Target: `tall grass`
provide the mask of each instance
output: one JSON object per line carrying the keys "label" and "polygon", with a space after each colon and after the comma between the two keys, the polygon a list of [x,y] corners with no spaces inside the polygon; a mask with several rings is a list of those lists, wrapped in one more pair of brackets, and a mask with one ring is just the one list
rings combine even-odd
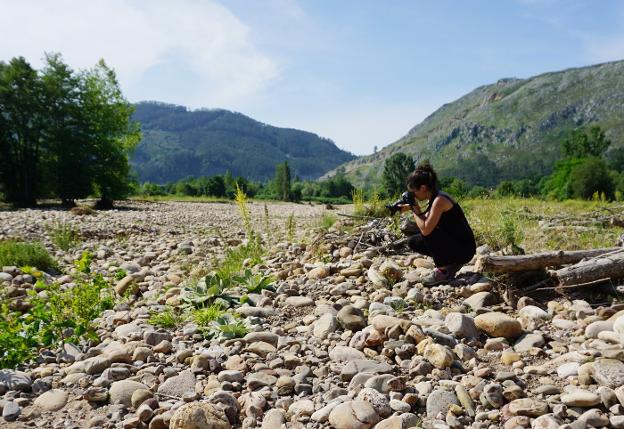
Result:
{"label": "tall grass", "polygon": [[296,223],[294,215],[294,213],[290,213],[290,214],[287,219],[286,224],[286,234],[288,242],[291,243],[294,241],[295,235]]}
{"label": "tall grass", "polygon": [[251,239],[254,234],[251,222],[251,217],[246,194],[242,191],[236,182],[236,187],[235,200],[237,205],[239,209],[239,213],[248,239]]}
{"label": "tall grass", "polygon": [[475,234],[478,245],[487,244],[496,250],[511,245],[518,245],[528,252],[535,252],[547,250],[574,250],[614,246],[624,229],[619,227],[604,227],[600,225],[591,225],[581,228],[563,223],[557,223],[557,228],[546,228],[544,223],[550,223],[557,219],[587,219],[599,212],[607,214],[609,209],[617,213],[622,211],[621,205],[606,202],[573,200],[559,202],[517,198],[475,198],[461,200],[461,205]]}

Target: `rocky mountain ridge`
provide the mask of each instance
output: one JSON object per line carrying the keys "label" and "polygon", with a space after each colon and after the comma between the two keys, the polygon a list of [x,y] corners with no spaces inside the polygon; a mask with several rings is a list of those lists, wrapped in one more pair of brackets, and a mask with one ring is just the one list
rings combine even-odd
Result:
{"label": "rocky mountain ridge", "polygon": [[601,126],[615,147],[624,145],[624,61],[613,62],[547,73],[525,79],[502,79],[493,84],[479,87],[462,97],[441,107],[413,128],[403,137],[375,154],[358,158],[343,165],[350,179],[359,186],[379,183],[385,159],[397,152],[404,152],[419,160],[429,159],[442,175],[449,175],[461,178],[472,184],[491,186],[502,180],[534,177],[549,173],[560,154],[560,142],[576,127],[593,124]]}

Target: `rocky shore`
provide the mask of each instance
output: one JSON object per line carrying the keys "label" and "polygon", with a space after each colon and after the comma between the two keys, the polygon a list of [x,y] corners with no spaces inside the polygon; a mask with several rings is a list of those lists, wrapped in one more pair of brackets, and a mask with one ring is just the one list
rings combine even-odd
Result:
{"label": "rocky shore", "polygon": [[[86,249],[94,253],[94,271],[103,273],[119,292],[125,284],[136,284],[136,294],[97,319],[99,344],[66,344],[41,354],[39,361],[16,370],[0,370],[1,428],[147,428],[151,429],[300,428],[374,429],[441,428],[555,428],[624,427],[624,305],[592,306],[589,302],[558,300],[540,303],[522,297],[514,308],[505,303],[495,283],[465,266],[454,283],[425,289],[419,281],[434,267],[430,259],[404,253],[385,255],[361,244],[361,238],[342,222],[323,234],[308,233],[326,211],[323,206],[268,204],[266,223],[263,204],[250,204],[255,229],[275,238],[262,263],[253,269],[276,279],[274,291],[265,289],[236,310],[251,328],[243,338],[208,341],[191,322],[171,330],[149,325],[149,314],[178,303],[184,285],[198,268],[212,269],[226,247],[244,243],[245,235],[234,204],[130,203],[126,209],[80,217],[56,210],[0,211],[0,237],[40,240],[53,251],[46,229],[55,221],[69,222],[80,231],[81,244],[70,252],[52,251],[63,271],[52,280],[71,285],[74,260]],[[19,298],[33,288],[34,278],[15,267],[2,267],[0,276],[5,298]],[[285,223],[293,212],[298,232],[293,243],[286,242]],[[127,279],[113,279],[119,268],[127,272]]]}

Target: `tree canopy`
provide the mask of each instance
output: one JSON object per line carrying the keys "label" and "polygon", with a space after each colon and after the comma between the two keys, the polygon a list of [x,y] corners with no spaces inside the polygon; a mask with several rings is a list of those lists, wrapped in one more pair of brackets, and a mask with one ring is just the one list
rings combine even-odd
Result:
{"label": "tree canopy", "polygon": [[58,197],[68,204],[72,204],[73,200],[91,195],[99,196],[102,206],[110,207],[114,199],[124,198],[130,191],[130,171],[127,157],[140,139],[139,125],[131,121],[133,107],[123,96],[114,72],[102,60],[91,69],[75,72],[63,62],[60,54],[47,54],[44,68],[40,71],[34,70],[23,57],[14,58],[8,63],[0,62],[0,152],[3,161],[0,165],[0,179],[7,201],[19,206],[33,206],[39,197]]}
{"label": "tree canopy", "polygon": [[383,189],[388,196],[394,196],[404,191],[407,176],[415,170],[415,164],[413,158],[406,154],[401,152],[398,152],[387,158],[384,165],[384,169],[382,177],[382,183]]}

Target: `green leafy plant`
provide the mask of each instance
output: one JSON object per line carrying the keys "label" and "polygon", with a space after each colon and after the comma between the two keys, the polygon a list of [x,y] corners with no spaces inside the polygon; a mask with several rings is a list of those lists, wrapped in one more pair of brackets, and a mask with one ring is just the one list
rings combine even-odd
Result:
{"label": "green leafy plant", "polygon": [[352,200],[354,207],[354,213],[357,214],[363,214],[364,210],[364,193],[363,189],[353,189],[352,192]]}
{"label": "green leafy plant", "polygon": [[246,288],[247,293],[260,293],[262,290],[267,289],[273,290],[273,283],[274,281],[271,277],[260,274],[253,274],[250,269],[246,269],[242,275],[235,277],[235,281]]}
{"label": "green leafy plant", "polygon": [[263,217],[264,224],[265,234],[268,238],[269,237],[273,234],[271,234],[270,221],[270,216],[267,204],[265,202],[264,207],[264,219]]}
{"label": "green leafy plant", "polygon": [[229,295],[227,292],[233,285],[231,277],[222,277],[218,272],[200,279],[196,284],[185,287],[183,302],[188,306],[196,308],[201,308],[215,304],[228,308],[237,303],[237,299]]}
{"label": "green leafy plant", "polygon": [[397,314],[401,314],[406,308],[406,302],[402,300],[398,300],[394,301],[391,301],[389,305]]}
{"label": "green leafy plant", "polygon": [[244,322],[237,320],[231,314],[227,313],[221,317],[216,319],[213,323],[213,330],[216,334],[215,336],[220,339],[228,339],[244,337],[249,331],[247,327]]}
{"label": "green leafy plant", "polygon": [[519,226],[517,218],[512,213],[507,213],[502,216],[500,220],[499,227],[499,232],[501,243],[505,246],[511,246],[515,250],[519,250],[518,245],[522,241],[523,237],[523,233]]}
{"label": "green leafy plant", "polygon": [[124,269],[118,268],[120,269],[117,269],[114,276],[115,280],[119,281],[128,275],[126,271]]}
{"label": "green leafy plant", "polygon": [[76,269],[80,272],[88,275],[91,271],[91,264],[94,256],[91,252],[87,251],[83,251],[80,259],[74,262]]}
{"label": "green leafy plant", "polygon": [[41,348],[57,347],[60,342],[80,343],[84,339],[92,341],[99,341],[93,322],[105,310],[112,308],[114,304],[114,297],[112,289],[102,276],[85,275],[75,280],[71,288],[57,283],[47,284],[38,280],[35,289],[41,291],[30,290],[26,298],[29,309],[24,313],[12,311],[7,303],[0,304],[0,367],[13,367],[34,358]]}
{"label": "green leafy plant", "polygon": [[58,265],[51,256],[42,244],[38,243],[29,243],[12,240],[0,241],[0,266],[15,266],[19,267],[26,266],[36,267],[43,270],[58,269]]}
{"label": "green leafy plant", "polygon": [[71,225],[67,223],[56,222],[53,226],[49,228],[49,234],[52,242],[59,248],[64,251],[67,251],[72,248],[76,246],[79,241],[79,236],[77,230]]}

